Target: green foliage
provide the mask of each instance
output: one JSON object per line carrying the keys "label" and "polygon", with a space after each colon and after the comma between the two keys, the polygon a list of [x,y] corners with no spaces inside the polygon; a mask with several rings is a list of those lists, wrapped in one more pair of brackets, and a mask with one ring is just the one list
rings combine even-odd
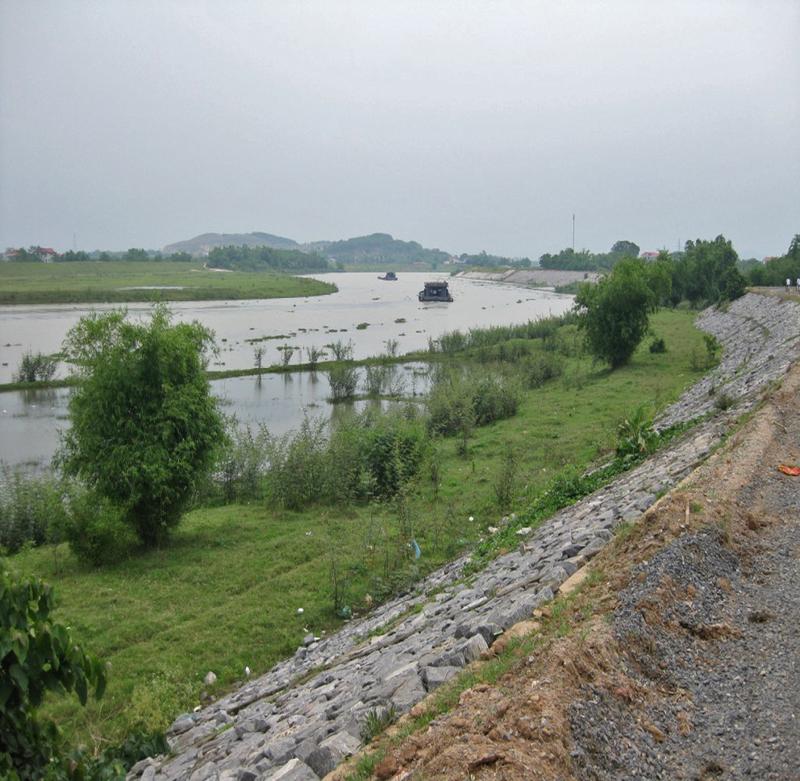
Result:
{"label": "green foliage", "polygon": [[546,352],[534,356],[520,365],[524,384],[531,389],[539,388],[547,381],[561,376],[564,372],[565,362],[562,357],[552,352]]}
{"label": "green foliage", "polygon": [[274,271],[298,273],[330,270],[329,263],[321,255],[302,252],[298,250],[280,249],[264,246],[253,247],[243,246],[214,247],[208,254],[208,267],[239,271]]}
{"label": "green foliage", "polygon": [[325,345],[332,353],[334,360],[339,361],[351,360],[353,356],[353,345],[352,341],[345,342],[342,340],[338,340],[335,342]]}
{"label": "green foliage", "polygon": [[212,457],[225,431],[205,374],[204,349],[213,343],[211,333],[197,323],[171,325],[168,309],[157,305],[149,324],[127,322],[124,312],[116,311],[84,317],[69,333],[64,345],[67,353],[80,370],[81,380],[68,405],[72,426],[65,435],[61,461],[66,473],[80,477],[89,487],[115,505],[146,547],[164,542],[171,528],[177,525],[197,483],[212,467]]}
{"label": "green foliage", "polygon": [[45,355],[40,352],[34,354],[30,352],[26,352],[23,356],[17,372],[15,376],[15,381],[20,383],[31,382],[45,382],[52,379],[56,371],[58,360],[52,357]]}
{"label": "green foliage", "polygon": [[584,332],[588,349],[596,358],[608,362],[614,369],[627,363],[648,330],[650,313],[655,309],[657,298],[649,283],[647,270],[643,261],[627,259],[617,264],[612,272],[594,285],[582,284],[576,299],[581,315],[579,326]]}
{"label": "green foliage", "polygon": [[671,298],[674,304],[685,299],[693,305],[711,304],[735,299],[744,294],[747,283],[737,268],[738,256],[730,241],[721,235],[712,240],[704,240],[688,241],[680,258],[674,261],[672,268],[672,289]]}
{"label": "green foliage", "polygon": [[93,491],[74,489],[69,499],[67,514],[59,535],[68,542],[71,550],[82,563],[94,566],[112,564],[123,560],[129,556],[137,541],[136,535],[130,525],[126,523],[124,511],[109,500]]}
{"label": "green foliage", "polygon": [[398,714],[394,706],[389,706],[371,710],[367,713],[361,729],[361,738],[364,743],[368,743],[384,731],[389,726],[397,720]]}
{"label": "green foliage", "polygon": [[75,693],[84,706],[92,689],[96,698],[102,697],[106,683],[106,672],[101,662],[81,649],[64,626],[50,619],[54,603],[53,591],[50,586],[35,578],[21,579],[4,570],[0,575],[0,725],[0,775],[10,779],[82,779],[123,776],[121,765],[103,768],[78,756],[69,756],[55,722],[40,719],[37,712],[47,692],[55,694]]}
{"label": "green foliage", "polygon": [[786,253],[782,256],[770,259],[764,263],[757,261],[752,263],[746,273],[750,285],[784,287],[787,278],[791,281],[792,285],[796,285],[796,281],[800,276],[800,234],[794,234]]}
{"label": "green foliage", "polygon": [[515,450],[511,447],[509,447],[503,457],[501,466],[498,472],[493,485],[495,495],[499,509],[502,511],[510,510],[513,505],[516,493],[516,489],[517,477],[519,469],[519,461]]}
{"label": "green foliage", "polygon": [[435,249],[424,248],[418,242],[395,239],[390,234],[377,233],[328,243],[324,247],[325,254],[337,262],[356,264],[387,264],[398,265],[417,262],[432,263],[442,263],[450,258],[448,253]]}
{"label": "green foliage", "polygon": [[364,389],[367,395],[375,397],[382,395],[389,382],[393,371],[392,367],[384,364],[372,364],[365,367]]}
{"label": "green foliage", "polygon": [[215,475],[216,480],[212,483],[207,482],[200,496],[204,498],[213,498],[216,494],[217,490],[221,490],[221,499],[226,502],[243,502],[260,499],[263,495],[263,475],[266,468],[266,444],[270,435],[263,426],[253,432],[250,427],[241,427],[235,419],[228,422],[228,432],[216,460]]}
{"label": "green foliage", "polygon": [[344,364],[339,364],[330,367],[326,372],[331,390],[331,399],[336,402],[352,398],[355,394],[358,383],[358,370],[355,366]]}
{"label": "green foliage", "polygon": [[642,458],[654,452],[660,441],[659,435],[652,427],[652,419],[648,414],[645,406],[641,405],[620,422],[617,428],[617,437],[616,454],[618,458],[629,460]]}
{"label": "green foliage", "polygon": [[654,337],[650,343],[649,348],[649,352],[652,354],[657,354],[666,353],[667,349],[664,339],[659,337]]}
{"label": "green foliage", "polygon": [[66,513],[62,498],[62,488],[58,481],[50,476],[35,476],[3,465],[0,471],[0,548],[9,553],[14,553],[27,544],[40,545],[52,539],[50,531],[51,526],[58,525],[66,519]]}

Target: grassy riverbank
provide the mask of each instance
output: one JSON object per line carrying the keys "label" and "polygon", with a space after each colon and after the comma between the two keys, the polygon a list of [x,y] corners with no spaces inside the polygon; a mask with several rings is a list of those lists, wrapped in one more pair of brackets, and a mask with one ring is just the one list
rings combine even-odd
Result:
{"label": "grassy riverbank", "polygon": [[80,262],[47,264],[29,263],[0,263],[0,304],[115,303],[151,301],[172,301],[275,298],[311,296],[336,292],[335,284],[286,274],[265,272],[223,272],[204,269],[201,261],[191,262]]}
{"label": "grassy riverbank", "polygon": [[14,569],[42,576],[55,585],[60,602],[56,617],[72,626],[81,642],[112,664],[106,699],[83,709],[67,698],[48,707],[72,735],[101,746],[137,726],[164,727],[175,715],[199,703],[203,676],[212,669],[219,678],[217,689],[233,686],[248,665],[256,676],[293,651],[307,632],[322,633],[339,625],[331,597],[330,564],[334,557],[350,604],[356,612],[403,584],[403,579],[428,571],[475,544],[501,516],[493,489],[510,450],[516,454],[518,472],[513,510],[523,513],[539,490],[567,465],[581,468],[606,455],[614,443],[616,423],[642,403],[663,407],[700,376],[690,354],[704,349],[702,336],[693,326],[693,313],[666,310],[653,317],[653,328],[665,341],[669,352],[652,354],[643,343],[630,364],[614,372],[596,369],[586,357],[568,356],[563,376],[525,393],[516,416],[475,430],[466,457],[459,454],[456,438],[440,439],[437,445],[438,491],[434,491],[428,472],[424,472],[402,511],[423,553],[418,563],[402,571],[386,569],[386,561],[402,556],[397,505],[372,504],[339,509],[325,507],[298,512],[274,511],[257,504],[198,509],[187,515],[168,548],[139,555],[122,563],[93,570],[81,567],[63,546],[28,550],[7,560]]}

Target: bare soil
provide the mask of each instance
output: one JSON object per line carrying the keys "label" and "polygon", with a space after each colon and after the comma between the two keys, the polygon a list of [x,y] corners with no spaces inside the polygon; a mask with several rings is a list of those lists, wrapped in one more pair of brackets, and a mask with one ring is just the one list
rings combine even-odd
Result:
{"label": "bare soil", "polygon": [[[779,473],[780,463],[800,464],[800,366],[796,366],[753,416],[709,460],[631,526],[620,529],[615,539],[588,565],[594,574],[569,595],[564,594],[515,632],[524,639],[500,639],[490,651],[509,661],[510,670],[493,683],[479,683],[461,693],[457,707],[407,736],[399,737],[432,706],[426,700],[372,746],[384,754],[374,772],[381,779],[468,779],[518,781],[585,779],[800,779],[800,501],[800,479]],[[336,770],[335,778],[346,778],[354,762]],[[481,679],[480,662],[473,672]]]}

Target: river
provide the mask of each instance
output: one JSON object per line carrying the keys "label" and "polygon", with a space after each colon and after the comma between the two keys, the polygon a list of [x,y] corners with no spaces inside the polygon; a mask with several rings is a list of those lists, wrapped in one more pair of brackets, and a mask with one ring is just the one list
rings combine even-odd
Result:
{"label": "river", "polygon": [[[254,367],[254,346],[264,347],[263,365],[281,362],[278,347],[287,344],[299,348],[292,362],[307,361],[305,350],[337,341],[352,342],[354,357],[363,358],[386,352],[386,341],[396,340],[399,355],[422,348],[446,331],[520,322],[563,313],[572,306],[573,297],[511,285],[457,278],[449,279],[453,304],[422,304],[416,298],[430,274],[400,273],[396,282],[380,281],[375,273],[342,273],[320,277],[335,282],[340,290],[335,294],[308,298],[201,302],[176,302],[169,305],[177,320],[197,320],[214,331],[220,351],[210,362],[211,369],[242,369]],[[300,372],[287,375],[267,374],[258,382],[254,376],[214,381],[212,387],[226,414],[233,414],[244,423],[264,423],[276,434],[296,428],[305,415],[329,414],[329,391],[325,375]],[[0,460],[10,464],[42,464],[48,462],[58,443],[58,429],[66,427],[69,389],[0,393]],[[24,351],[56,353],[67,331],[86,313],[113,309],[105,305],[0,306],[0,382],[11,382]],[[398,367],[396,379],[410,394],[425,387],[414,366]],[[145,317],[152,307],[147,304],[131,304],[126,307],[132,317]]]}

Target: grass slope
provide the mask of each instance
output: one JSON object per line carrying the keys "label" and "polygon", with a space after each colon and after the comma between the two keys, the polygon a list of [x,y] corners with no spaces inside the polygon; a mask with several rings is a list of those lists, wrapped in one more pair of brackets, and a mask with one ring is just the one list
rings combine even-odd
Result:
{"label": "grass slope", "polygon": [[[276,273],[215,272],[204,269],[201,262],[80,262],[47,264],[25,263],[0,263],[0,304],[77,303],[155,301],[276,298],[320,295],[336,291],[335,285],[312,279]],[[174,286],[182,289],[164,290],[130,289],[154,286]]]}
{"label": "grass slope", "polygon": [[[372,506],[343,510],[320,508],[299,513],[277,512],[255,505],[199,509],[187,515],[168,549],[144,554],[118,565],[92,571],[81,568],[63,547],[29,550],[8,560],[14,569],[43,576],[54,584],[61,603],[56,616],[72,626],[86,647],[112,663],[107,698],[84,709],[65,699],[49,706],[69,732],[86,740],[118,740],[133,726],[163,727],[180,712],[198,704],[204,674],[211,669],[219,676],[218,687],[229,687],[242,677],[245,664],[257,675],[294,650],[307,632],[331,631],[340,623],[332,608],[329,571],[331,554],[350,575],[348,601],[356,610],[390,586],[384,563],[401,557],[396,507]],[[477,541],[487,526],[496,523],[501,514],[495,504],[493,485],[509,446],[519,454],[518,509],[566,463],[583,467],[612,447],[616,422],[643,402],[663,407],[700,375],[689,368],[691,350],[704,350],[701,334],[693,328],[691,312],[664,311],[652,318],[655,331],[667,341],[668,353],[653,355],[642,345],[630,365],[612,373],[594,369],[586,359],[571,359],[565,376],[527,394],[516,417],[475,431],[467,458],[458,456],[454,439],[442,440],[438,446],[442,485],[436,498],[425,474],[408,504],[408,519],[421,548],[420,571],[431,570]]]}

